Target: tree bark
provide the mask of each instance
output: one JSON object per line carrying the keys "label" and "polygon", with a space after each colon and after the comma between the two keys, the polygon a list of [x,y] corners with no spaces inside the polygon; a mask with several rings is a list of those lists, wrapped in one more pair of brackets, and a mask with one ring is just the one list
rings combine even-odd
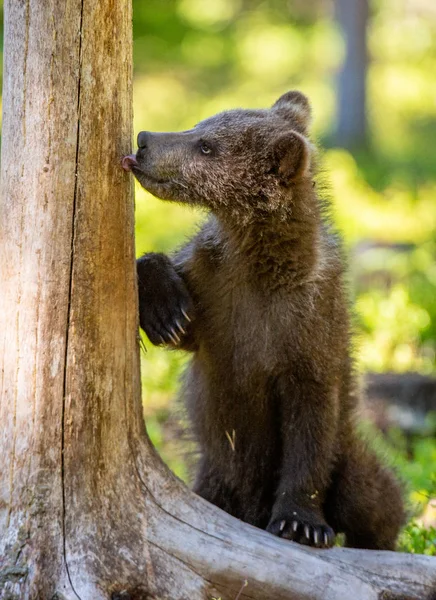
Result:
{"label": "tree bark", "polygon": [[5,5],[5,52],[0,222],[0,411],[2,460],[0,464],[0,600],[146,600],[322,599],[353,599],[400,598],[422,598],[436,582],[436,558],[338,549],[323,551],[308,549],[276,538],[236,520],[192,494],[165,467],[146,437],[141,408],[137,334],[136,288],[134,262],[132,180],[119,167],[120,157],[131,150],[131,0],[6,0]]}
{"label": "tree bark", "polygon": [[337,84],[338,97],[337,102],[337,113],[335,139],[335,144],[349,148],[354,148],[362,145],[366,142],[367,134],[366,91],[366,81],[368,61],[367,46],[367,26],[369,9],[368,0],[335,0],[335,7],[336,19],[343,34],[345,47],[345,59],[339,74]]}

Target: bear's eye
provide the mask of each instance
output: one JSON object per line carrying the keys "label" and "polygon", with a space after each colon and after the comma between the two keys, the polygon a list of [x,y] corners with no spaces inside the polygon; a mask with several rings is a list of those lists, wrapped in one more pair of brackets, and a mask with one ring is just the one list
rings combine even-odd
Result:
{"label": "bear's eye", "polygon": [[211,147],[205,142],[203,140],[200,144],[200,149],[203,154],[208,155],[212,152],[212,151]]}

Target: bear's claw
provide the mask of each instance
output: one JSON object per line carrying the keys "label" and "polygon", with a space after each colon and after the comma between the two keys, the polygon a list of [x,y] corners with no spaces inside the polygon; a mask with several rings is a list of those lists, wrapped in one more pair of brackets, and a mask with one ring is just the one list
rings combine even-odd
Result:
{"label": "bear's claw", "polygon": [[193,313],[193,302],[183,280],[177,273],[168,258],[163,255],[155,254],[148,254],[137,261],[138,278],[140,325],[154,345],[164,345],[179,346],[189,333],[189,325],[192,320],[188,313]]}
{"label": "bear's claw", "polygon": [[305,520],[294,519],[289,521],[285,519],[278,519],[271,522],[267,527],[267,531],[282,538],[298,542],[298,543],[319,548],[330,548],[334,543],[335,535],[331,527],[323,523],[309,523]]}

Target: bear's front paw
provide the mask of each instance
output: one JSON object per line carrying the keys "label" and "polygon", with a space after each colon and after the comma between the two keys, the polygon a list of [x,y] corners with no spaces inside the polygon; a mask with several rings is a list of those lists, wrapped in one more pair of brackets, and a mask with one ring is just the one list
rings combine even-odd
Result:
{"label": "bear's front paw", "polygon": [[321,548],[328,548],[332,546],[335,539],[335,535],[333,530],[320,516],[313,512],[296,508],[295,510],[273,517],[267,527],[267,531],[277,536],[297,542],[301,544]]}
{"label": "bear's front paw", "polygon": [[147,255],[138,261],[139,314],[141,327],[145,332],[150,341],[155,345],[171,345],[176,347],[182,344],[189,332],[193,318],[194,309],[192,300],[183,280],[177,273],[167,258],[162,255]]}
{"label": "bear's front paw", "polygon": [[151,342],[155,345],[170,345],[176,347],[182,344],[188,334],[192,319],[178,301],[173,298],[160,305],[158,310],[151,310],[147,308],[140,310],[140,323],[142,328]]}

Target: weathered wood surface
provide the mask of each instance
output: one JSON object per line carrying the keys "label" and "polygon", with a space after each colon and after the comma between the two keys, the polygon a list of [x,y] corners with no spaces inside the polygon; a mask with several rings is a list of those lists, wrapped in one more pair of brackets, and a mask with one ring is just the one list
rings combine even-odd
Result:
{"label": "weathered wood surface", "polygon": [[0,600],[122,600],[188,600],[205,599],[240,600],[416,598],[421,600],[436,583],[436,558],[336,549],[325,551],[308,549],[276,538],[231,518],[192,494],[165,468],[145,435],[140,399],[134,261],[132,181],[118,166],[120,157],[131,150],[131,0],[6,0],[5,5],[5,76],[3,106],[2,191],[0,218]]}

